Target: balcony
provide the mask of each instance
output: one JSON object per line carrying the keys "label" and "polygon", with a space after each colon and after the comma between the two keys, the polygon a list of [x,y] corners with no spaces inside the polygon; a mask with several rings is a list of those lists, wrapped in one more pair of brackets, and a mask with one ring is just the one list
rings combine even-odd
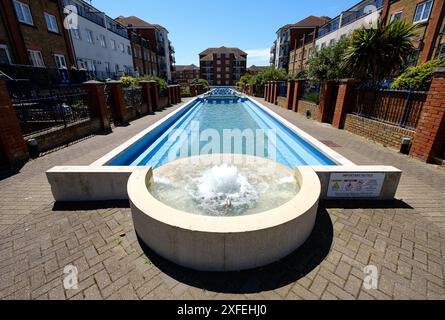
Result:
{"label": "balcony", "polygon": [[344,12],[338,17],[331,21],[320,29],[318,34],[318,38],[322,38],[328,34],[346,26],[359,20],[375,12],[369,11],[370,6],[373,6],[377,8],[377,10],[381,10],[384,5],[384,0],[369,0],[361,3],[355,7],[349,10]]}
{"label": "balcony", "polygon": [[67,5],[75,6],[77,9],[77,14],[82,17],[101,26],[105,28],[106,27],[105,23],[104,14],[100,12],[95,11],[91,11],[89,7],[85,7],[71,0],[64,0],[64,4]]}

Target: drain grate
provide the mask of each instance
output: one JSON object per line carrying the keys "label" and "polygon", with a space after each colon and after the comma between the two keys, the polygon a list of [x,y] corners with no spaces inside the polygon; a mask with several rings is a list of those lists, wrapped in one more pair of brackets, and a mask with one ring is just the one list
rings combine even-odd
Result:
{"label": "drain grate", "polygon": [[333,148],[340,148],[343,147],[337,144],[332,141],[328,140],[323,140],[319,141],[321,142],[327,146]]}

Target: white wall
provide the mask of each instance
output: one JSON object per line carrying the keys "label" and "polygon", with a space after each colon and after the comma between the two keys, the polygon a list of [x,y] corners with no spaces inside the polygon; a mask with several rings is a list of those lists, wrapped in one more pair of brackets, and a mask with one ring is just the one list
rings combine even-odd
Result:
{"label": "white wall", "polygon": [[[132,73],[134,70],[132,54],[128,54],[127,47],[131,45],[129,40],[83,17],[79,16],[78,15],[79,29],[81,36],[80,40],[71,37],[72,39],[78,65],[80,67],[80,61],[85,60],[94,61],[95,67],[97,72],[106,72],[106,62],[110,62],[110,72],[116,72],[116,65],[119,65],[119,71],[125,71],[125,66],[130,69]],[[91,30],[93,34],[94,43],[92,44],[87,41],[87,29]],[[106,48],[101,46],[100,35],[104,35],[106,40]],[[113,51],[111,43],[111,39],[115,39],[116,43],[117,49]],[[119,44],[124,44],[124,52],[121,52],[119,48]]]}
{"label": "white wall", "polygon": [[376,11],[356,21],[338,29],[338,30],[332,32],[316,40],[316,46],[320,49],[323,43],[328,47],[332,39],[336,41],[340,40],[343,35],[349,36],[353,31],[362,27],[363,26],[368,26],[377,22],[380,16],[381,10],[380,11]]}

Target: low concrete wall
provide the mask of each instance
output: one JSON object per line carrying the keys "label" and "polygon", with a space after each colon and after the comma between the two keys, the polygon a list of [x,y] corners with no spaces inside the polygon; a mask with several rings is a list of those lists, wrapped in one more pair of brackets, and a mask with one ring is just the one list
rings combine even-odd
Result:
{"label": "low concrete wall", "polygon": [[[397,191],[400,181],[403,172],[394,167],[388,166],[341,166],[337,167],[317,166],[313,166],[312,168],[317,174],[321,183],[321,199],[325,200],[334,199],[329,197],[328,196],[328,189],[332,174],[337,173],[366,174],[377,174],[381,173],[385,175],[382,189],[378,197],[359,197],[355,198],[351,196],[343,199],[380,200],[393,200]],[[336,197],[335,199],[342,199],[341,197]]]}
{"label": "low concrete wall", "polygon": [[279,107],[286,108],[287,106],[287,99],[288,98],[279,96],[278,98],[277,96],[278,105]]}
{"label": "low concrete wall", "polygon": [[317,120],[319,119],[319,109],[320,111],[319,105],[307,101],[301,100],[299,100],[298,103],[298,113],[300,113],[304,115],[306,118],[308,115],[309,112],[310,114],[310,119]]}
{"label": "low concrete wall", "polygon": [[117,167],[68,166],[64,167],[56,167],[46,172],[47,178],[50,185],[55,200],[61,202],[83,202],[94,201],[117,200],[124,200],[128,199],[127,189],[127,185],[129,178],[135,169],[134,167]]}
{"label": "low concrete wall", "polygon": [[38,147],[40,152],[45,152],[58,147],[65,145],[69,143],[83,138],[95,133],[99,132],[101,129],[101,123],[99,119],[93,119],[69,125],[65,128],[57,128],[39,133],[26,137],[26,140],[36,139],[38,143]]}
{"label": "low concrete wall", "polygon": [[399,127],[378,121],[351,114],[347,114],[346,117],[344,129],[358,135],[382,144],[388,147],[400,150],[401,146],[402,138],[408,137],[414,140],[415,131]]}

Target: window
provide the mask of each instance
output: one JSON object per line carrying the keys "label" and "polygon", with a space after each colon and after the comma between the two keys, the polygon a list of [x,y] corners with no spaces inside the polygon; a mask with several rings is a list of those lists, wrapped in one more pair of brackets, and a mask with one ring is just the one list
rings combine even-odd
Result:
{"label": "window", "polygon": [[117,50],[116,41],[113,39],[111,39],[111,47],[113,50]]}
{"label": "window", "polygon": [[123,53],[125,52],[125,47],[123,43],[120,43],[119,46],[120,51]]}
{"label": "window", "polygon": [[428,20],[431,12],[433,0],[428,0],[428,1],[418,4],[416,10],[414,18],[414,23],[419,23],[424,22]]}
{"label": "window", "polygon": [[392,14],[390,21],[392,22],[393,21],[397,21],[395,20],[399,21],[401,20],[403,15],[403,11],[398,11],[400,12],[396,12]]}
{"label": "window", "polygon": [[221,72],[221,68],[219,66],[217,69],[217,72]]}
{"label": "window", "polygon": [[230,70],[229,66],[228,68],[227,66],[225,69],[226,72],[229,72]]}
{"label": "window", "polygon": [[67,69],[67,65],[66,60],[64,55],[55,54],[54,56],[56,64],[58,69]]}
{"label": "window", "polygon": [[73,39],[81,40],[80,30],[78,29],[71,29],[71,32]]}
{"label": "window", "polygon": [[331,46],[335,45],[336,41],[335,39],[331,39],[329,45]]}
{"label": "window", "polygon": [[325,48],[326,47],[326,43],[322,43],[321,46],[321,48]]}
{"label": "window", "polygon": [[111,70],[110,63],[111,62],[105,62],[105,69],[108,74]]}
{"label": "window", "polygon": [[[127,53],[130,55],[132,55],[131,48],[130,46],[127,46]],[[142,53],[140,57],[142,58]]]}
{"label": "window", "polygon": [[217,64],[220,65],[221,65],[221,60],[217,60]]}
{"label": "window", "polygon": [[106,44],[106,39],[104,35],[100,35],[99,37],[100,43],[101,46],[105,48],[107,47]]}
{"label": "window", "polygon": [[53,15],[49,14],[45,12],[44,15],[48,31],[59,33],[59,31],[56,17]]}
{"label": "window", "polygon": [[33,66],[38,67],[45,67],[45,66],[42,55],[40,51],[30,50],[28,50],[29,57]]}
{"label": "window", "polygon": [[230,77],[229,73],[228,75],[227,73],[225,76],[226,79],[229,79]]}
{"label": "window", "polygon": [[8,47],[5,45],[0,45],[0,64],[11,64],[12,62],[10,58]]}
{"label": "window", "polygon": [[19,1],[15,0],[14,0],[15,12],[16,10],[17,17],[20,22],[25,23],[31,25],[33,25],[33,21],[30,9],[28,5]]}
{"label": "window", "polygon": [[86,32],[87,35],[87,39],[88,43],[94,44],[92,43],[94,43],[93,32],[91,30],[87,29]]}

